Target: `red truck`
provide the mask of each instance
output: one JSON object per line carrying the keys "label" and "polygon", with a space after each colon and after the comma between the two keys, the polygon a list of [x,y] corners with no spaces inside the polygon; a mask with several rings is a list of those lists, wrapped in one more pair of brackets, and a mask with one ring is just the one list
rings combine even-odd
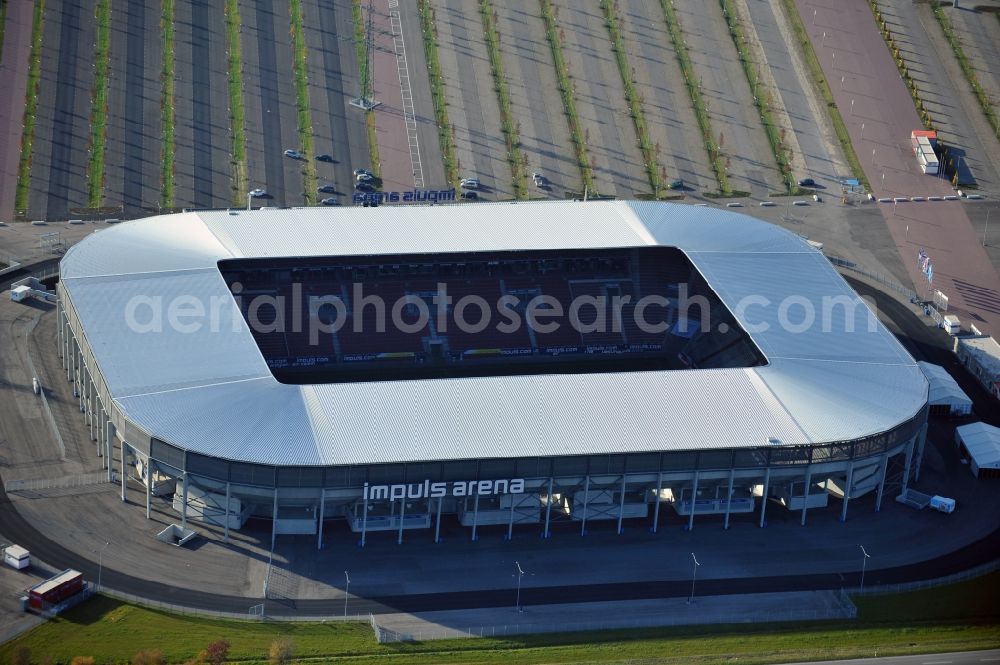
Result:
{"label": "red truck", "polygon": [[45,610],[83,591],[84,587],[83,574],[70,568],[61,573],[28,589],[29,607],[35,610]]}

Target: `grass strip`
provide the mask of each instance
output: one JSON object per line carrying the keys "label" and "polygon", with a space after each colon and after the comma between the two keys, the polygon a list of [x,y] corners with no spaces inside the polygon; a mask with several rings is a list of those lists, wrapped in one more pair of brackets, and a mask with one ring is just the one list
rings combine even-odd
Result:
{"label": "grass strip", "polygon": [[666,21],[671,40],[705,145],[709,160],[719,187],[718,195],[727,196],[732,194],[725,166],[725,161],[715,140],[706,103],[702,96],[698,80],[694,74],[693,67],[680,24],[673,7],[672,0],[659,0]]}
{"label": "grass strip", "polygon": [[418,0],[418,10],[421,22],[424,50],[431,87],[431,91],[440,147],[442,153],[446,180],[457,190],[459,181],[458,166],[448,113],[437,43],[437,31],[434,11],[428,0]]}
{"label": "grass strip", "polygon": [[[367,43],[368,38],[366,30],[365,18],[362,9],[361,0],[352,0],[352,17],[355,46],[361,84],[361,97],[372,95],[374,90],[370,90],[370,73],[373,63],[369,62]],[[366,111],[365,121],[371,165],[370,169],[376,178],[381,178],[381,171],[380,158],[377,137],[377,129],[374,110]]]}
{"label": "grass strip", "polygon": [[45,0],[35,0],[33,16],[31,46],[23,125],[17,183],[15,193],[15,209],[24,215],[28,206],[32,154],[41,72],[41,56]]}
{"label": "grass strip", "polygon": [[167,663],[180,663],[192,658],[211,641],[226,639],[231,643],[229,662],[266,662],[269,644],[281,636],[293,640],[296,662],[393,663],[467,663],[488,664],[525,663],[633,662],[707,665],[711,663],[774,663],[869,657],[875,648],[883,656],[996,648],[1000,643],[996,597],[1000,587],[1000,574],[996,573],[957,584],[914,592],[854,598],[859,610],[857,620],[688,626],[527,635],[493,638],[377,644],[367,623],[311,622],[297,623],[234,621],[173,614],[147,609],[98,596],[0,647],[0,662],[14,662],[19,648],[28,650],[34,663],[46,657],[65,664],[75,656],[93,656],[97,662],[128,662],[138,650],[159,649]]}
{"label": "grass strip", "polygon": [[659,198],[665,187],[653,144],[650,139],[642,106],[642,101],[636,90],[621,29],[620,20],[616,11],[617,0],[601,0],[600,4],[604,14],[624,89],[625,95],[634,124],[648,179],[653,192],[653,198]]}
{"label": "grass strip", "polygon": [[162,0],[161,29],[163,33],[163,65],[161,75],[161,114],[162,118],[161,159],[161,208],[174,208],[175,120],[175,99],[174,8],[174,0]]}
{"label": "grass strip", "polygon": [[783,142],[780,131],[768,104],[769,95],[763,90],[760,79],[755,70],[750,55],[746,39],[731,0],[719,0],[733,42],[737,49],[742,67],[749,85],[774,157],[786,189],[791,192],[795,186],[792,177],[790,158],[787,148]]}
{"label": "grass strip", "polygon": [[797,41],[802,51],[811,79],[815,84],[825,104],[839,143],[854,176],[871,192],[871,187],[855,150],[845,123],[840,113],[833,95],[796,6],[793,0],[781,0]]}
{"label": "grass strip", "polygon": [[95,12],[97,32],[94,59],[95,78],[92,93],[92,103],[90,119],[90,151],[87,172],[87,200],[89,208],[100,208],[103,191],[104,177],[108,96],[111,8],[110,0],[98,0]]}
{"label": "grass strip", "polygon": [[[991,105],[989,96],[979,81],[972,65],[965,54],[957,35],[951,22],[940,5],[934,4],[932,8],[933,13],[951,46],[966,79],[977,98],[981,108],[996,136],[1000,138],[1000,119]],[[996,15],[1000,18],[1000,14]]]}
{"label": "grass strip", "polygon": [[238,0],[225,0],[225,10],[228,58],[227,62],[231,149],[233,173],[233,205],[243,206],[249,189],[249,182],[246,149],[245,112],[242,83],[242,53],[240,37],[241,21]]}
{"label": "grass strip", "polygon": [[304,182],[303,199],[308,206],[316,204],[317,188],[317,177],[314,154],[313,131],[308,83],[307,49],[305,39],[302,12],[301,0],[289,0],[294,63],[293,63],[298,125],[299,145],[305,156],[303,168]]}
{"label": "grass strip", "polygon": [[511,168],[515,198],[526,199],[529,193],[526,186],[525,159],[520,149],[519,129],[513,114],[509,86],[505,75],[500,48],[500,39],[497,27],[497,15],[489,0],[480,0],[480,11],[494,82],[494,88],[497,94],[501,118],[501,130],[504,136],[507,150],[507,157]]}
{"label": "grass strip", "polygon": [[580,124],[575,104],[574,85],[563,55],[562,41],[550,0],[540,0],[542,18],[545,23],[546,36],[550,46],[557,75],[558,83],[569,127],[577,163],[582,175],[584,189],[589,191],[591,195],[597,195],[588,149]]}

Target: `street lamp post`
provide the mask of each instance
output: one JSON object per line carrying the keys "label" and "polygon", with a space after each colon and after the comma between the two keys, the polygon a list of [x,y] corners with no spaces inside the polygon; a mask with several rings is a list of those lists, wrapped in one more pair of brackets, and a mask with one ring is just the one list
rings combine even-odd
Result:
{"label": "street lamp post", "polygon": [[863,546],[863,545],[858,544],[863,554],[863,561],[861,576],[860,587],[860,591],[863,592],[864,586],[864,579],[867,561],[870,557]]}
{"label": "street lamp post", "polygon": [[989,221],[990,215],[992,209],[988,207],[987,211],[983,239],[983,246],[985,247],[987,246],[988,234]]}
{"label": "street lamp post", "polygon": [[346,620],[347,614],[348,603],[349,593],[349,589],[350,581],[349,574],[347,570],[344,571],[346,582],[345,591],[344,612],[344,616]]}
{"label": "street lamp post", "polygon": [[872,156],[872,164],[874,167],[875,163],[876,149],[874,148],[873,147]]}
{"label": "street lamp post", "polygon": [[106,541],[104,546],[101,549],[99,553],[99,566],[98,581],[97,585],[98,591],[101,589],[102,583],[103,559],[103,553],[110,543],[110,541]]}
{"label": "street lamp post", "polygon": [[[861,125],[861,129],[860,140],[863,141],[863,136],[865,127],[865,123],[862,123]],[[853,99],[852,101],[852,108],[853,106]]]}
{"label": "street lamp post", "polygon": [[696,558],[695,554],[692,552],[691,554],[694,564],[692,579],[692,583],[690,595],[687,604],[691,604],[693,601],[695,586],[697,570],[700,565]]}
{"label": "street lamp post", "polygon": [[517,569],[517,574],[516,601],[515,605],[518,612],[522,612],[523,611],[521,607],[520,602],[521,579],[525,573],[524,572],[518,561],[515,561],[515,565]]}
{"label": "street lamp post", "polygon": [[251,203],[253,195],[253,193],[248,191],[247,196],[247,211],[250,211],[252,208]]}

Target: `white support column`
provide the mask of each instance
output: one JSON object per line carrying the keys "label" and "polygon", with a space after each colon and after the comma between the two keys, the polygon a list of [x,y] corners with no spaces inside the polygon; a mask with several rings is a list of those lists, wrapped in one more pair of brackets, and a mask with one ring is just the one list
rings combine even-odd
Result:
{"label": "white support column", "polygon": [[87,404],[87,413],[90,437],[92,441],[96,441],[95,427],[96,417],[94,400],[95,387],[91,373],[88,370],[87,375],[87,385],[88,389]]}
{"label": "white support column", "polygon": [[400,499],[400,507],[399,524],[397,542],[398,545],[401,545],[403,541],[403,528],[405,515],[406,503],[406,496]]}
{"label": "white support column", "polygon": [[690,512],[688,526],[688,531],[693,530],[693,525],[695,513],[695,508],[698,489],[699,475],[699,471],[695,471],[694,480],[690,502]]}
{"label": "white support column", "polygon": [[918,447],[917,450],[917,460],[915,470],[915,481],[919,481],[925,447],[927,430],[926,421],[922,426],[917,436]]}
{"label": "white support column", "polygon": [[62,327],[61,323],[62,319],[62,299],[57,297],[56,304],[57,340],[57,353],[61,360],[63,356],[62,345]]}
{"label": "white support column", "polygon": [[765,524],[766,506],[767,506],[769,487],[769,483],[771,471],[770,467],[768,467],[765,472],[765,476],[761,500],[761,508],[759,526],[760,528],[764,528]]}
{"label": "white support column", "polygon": [[271,551],[273,552],[276,542],[278,514],[278,488],[275,486],[273,497],[272,520],[272,528]]}
{"label": "white support column", "polygon": [[904,470],[901,489],[901,493],[906,492],[909,482],[909,477],[911,472],[916,440],[911,440],[906,449]]}
{"label": "white support column", "polygon": [[511,497],[511,502],[509,518],[507,537],[506,536],[507,541],[512,540],[512,533],[514,520],[515,506],[515,502],[514,495],[510,495]]}
{"label": "white support column", "polygon": [[440,530],[441,518],[443,499],[439,497],[437,501],[436,520],[435,532],[434,543],[441,543],[440,534]]}
{"label": "white support column", "polygon": [[[581,536],[586,535],[586,525],[589,500],[589,492],[590,478],[588,474],[585,478],[585,484],[584,503],[581,524]],[[574,510],[575,508],[575,496],[574,494]]]}
{"label": "white support column", "polygon": [[735,469],[731,469],[729,478],[727,499],[724,523],[724,530],[728,530],[730,517],[731,506],[731,502],[733,490]]}
{"label": "white support column", "polygon": [[806,470],[804,487],[803,505],[801,515],[801,525],[805,527],[807,516],[808,501],[810,494],[811,479],[812,473],[811,464],[808,464]]}
{"label": "white support column", "polygon": [[[318,520],[319,518],[318,528],[317,549],[321,550],[323,546],[323,527],[325,512],[325,488],[321,488],[321,494],[320,498]],[[228,508],[228,496],[227,498],[227,510]]]}
{"label": "white support column", "polygon": [[656,534],[658,527],[658,521],[660,510],[660,499],[662,492],[662,472],[659,472],[657,485],[652,532]]}
{"label": "white support column", "polygon": [[876,506],[875,511],[879,513],[881,506],[882,499],[884,492],[884,488],[886,479],[887,467],[889,457],[888,453],[884,453],[881,468],[881,476],[876,498]]}
{"label": "white support column", "polygon": [[181,524],[182,528],[187,528],[187,510],[189,495],[189,479],[188,474],[185,470],[182,475],[182,499],[181,516],[182,520]]}
{"label": "white support column", "polygon": [[473,542],[477,540],[478,515],[479,499],[478,490],[474,500],[474,510],[472,530],[472,534],[471,538]]}
{"label": "white support column", "polygon": [[151,488],[153,481],[152,461],[148,456],[144,465],[145,477],[145,497],[146,519],[149,520],[151,516]]}
{"label": "white support column", "polygon": [[366,497],[363,501],[364,501],[363,511],[362,534],[361,545],[362,549],[366,543],[367,520],[368,506],[368,501]]}
{"label": "white support column", "polygon": [[107,473],[107,479],[109,483],[111,481],[113,458],[112,451],[113,439],[115,435],[115,429],[114,424],[109,422],[109,426],[106,438],[105,447],[105,458]]}
{"label": "white support column", "polygon": [[850,498],[850,494],[853,486],[854,464],[853,459],[849,464],[847,477],[846,481],[846,485],[843,489],[843,497],[842,508],[840,518],[840,522],[845,522]]}
{"label": "white support column", "polygon": [[121,488],[121,499],[123,502],[127,502],[126,487],[126,455],[127,445],[124,440],[122,440],[120,449],[121,457],[121,466],[120,464],[121,474],[120,480]]}
{"label": "white support column", "polygon": [[622,532],[622,526],[625,494],[626,476],[623,472],[620,493],[620,498],[619,513],[617,521],[617,532],[619,536]]}
{"label": "white support column", "polygon": [[550,522],[552,505],[553,501],[552,497],[554,481],[550,476],[548,485],[547,500],[544,531],[543,532],[543,537],[547,539],[550,535]]}
{"label": "white support column", "polygon": [[231,484],[228,480],[226,484],[224,527],[224,542],[229,543],[229,515],[231,495]]}

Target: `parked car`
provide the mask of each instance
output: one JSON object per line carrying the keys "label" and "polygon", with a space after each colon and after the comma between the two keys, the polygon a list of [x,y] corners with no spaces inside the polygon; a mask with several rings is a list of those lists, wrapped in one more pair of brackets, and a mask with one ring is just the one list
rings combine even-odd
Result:
{"label": "parked car", "polygon": [[302,159],[303,155],[300,151],[291,149],[286,149],[283,154],[287,157],[294,159]]}
{"label": "parked car", "polygon": [[318,193],[336,193],[336,188],[331,184],[326,184],[328,185],[323,185],[317,188]]}
{"label": "parked car", "polygon": [[800,187],[815,187],[817,182],[812,178],[803,178],[797,181]]}
{"label": "parked car", "polygon": [[546,179],[544,175],[538,172],[533,172],[532,177],[533,181],[536,187],[543,187],[546,183]]}
{"label": "parked car", "polygon": [[370,177],[374,177],[374,174],[368,169],[359,168],[353,170],[353,174],[355,177],[363,175],[366,175]]}
{"label": "parked car", "polygon": [[321,204],[329,206],[339,205],[339,201],[333,197],[328,197],[330,198],[325,198],[321,200]]}
{"label": "parked car", "polygon": [[470,200],[474,200],[478,198],[477,192],[473,191],[463,191],[460,195],[462,199]]}
{"label": "parked car", "polygon": [[356,175],[356,182],[373,182],[375,179],[373,175],[369,173],[360,173]]}
{"label": "parked car", "polygon": [[321,154],[315,157],[317,161],[330,163],[335,162],[331,155],[325,154]]}
{"label": "parked car", "polygon": [[683,179],[677,178],[669,183],[669,189],[676,190],[680,189],[684,187],[684,183]]}
{"label": "parked car", "polygon": [[480,188],[480,183],[479,178],[464,178],[460,180],[460,187],[464,189],[470,189],[475,190]]}
{"label": "parked car", "polygon": [[262,198],[267,196],[266,190],[260,188],[256,188],[250,191],[250,196],[254,198]]}
{"label": "parked car", "polygon": [[364,181],[355,183],[355,190],[363,192],[370,192],[375,191],[375,187],[372,183]]}

